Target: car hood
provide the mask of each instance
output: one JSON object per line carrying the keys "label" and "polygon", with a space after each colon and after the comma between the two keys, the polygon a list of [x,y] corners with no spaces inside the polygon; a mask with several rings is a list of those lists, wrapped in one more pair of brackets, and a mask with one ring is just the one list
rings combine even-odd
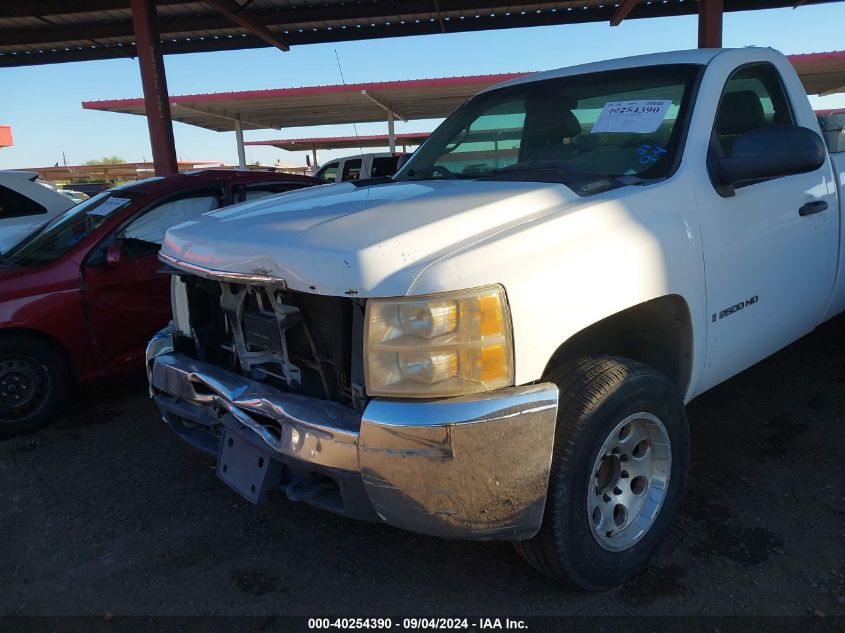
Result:
{"label": "car hood", "polygon": [[216,271],[283,278],[291,289],[328,295],[373,296],[397,296],[405,294],[423,270],[437,260],[500,231],[541,216],[587,202],[562,184],[548,183],[503,182],[446,180],[442,181],[408,181],[359,187],[348,183],[320,186],[227,208],[171,228],[166,234],[161,253],[172,259]]}

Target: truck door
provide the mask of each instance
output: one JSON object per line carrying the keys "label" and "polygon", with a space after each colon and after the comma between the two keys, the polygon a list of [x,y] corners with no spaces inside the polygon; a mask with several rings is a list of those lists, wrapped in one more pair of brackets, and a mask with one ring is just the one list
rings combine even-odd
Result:
{"label": "truck door", "polygon": [[346,159],[343,165],[341,180],[342,182],[358,180],[366,176],[362,176],[363,162],[361,158],[357,158]]}
{"label": "truck door", "polygon": [[[696,192],[700,213],[706,275],[708,339],[707,356],[701,389],[706,389],[771,354],[813,329],[820,321],[831,296],[835,274],[836,239],[838,224],[835,195],[830,185],[829,165],[809,173],[790,175],[735,187],[735,195],[720,194],[715,185]],[[769,63],[755,63],[736,69],[725,85],[714,124],[710,148],[711,154],[730,156],[732,144],[739,135],[759,127],[795,124],[795,116],[777,69]]]}

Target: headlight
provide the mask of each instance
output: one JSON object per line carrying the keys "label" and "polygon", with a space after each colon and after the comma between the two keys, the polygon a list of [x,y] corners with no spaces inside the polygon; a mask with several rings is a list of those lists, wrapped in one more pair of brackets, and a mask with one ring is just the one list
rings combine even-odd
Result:
{"label": "headlight", "polygon": [[367,301],[365,343],[366,389],[370,396],[414,397],[435,397],[452,396],[491,390],[513,384],[513,355],[510,317],[503,288],[499,286],[490,286],[466,291],[399,299],[371,299]]}

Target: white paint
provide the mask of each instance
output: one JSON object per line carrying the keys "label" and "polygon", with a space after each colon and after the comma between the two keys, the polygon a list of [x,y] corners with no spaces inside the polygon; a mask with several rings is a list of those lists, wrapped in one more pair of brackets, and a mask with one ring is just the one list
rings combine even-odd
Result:
{"label": "white paint", "polygon": [[0,186],[8,188],[37,203],[45,209],[43,213],[24,215],[16,215],[13,209],[3,209],[0,219],[0,253],[19,242],[30,233],[76,203],[58,192],[33,181],[37,178],[36,172],[10,171],[0,171]]}
{"label": "white paint", "polygon": [[[349,184],[328,185],[225,209],[170,230],[162,251],[173,257],[222,271],[270,274],[285,278],[292,289],[323,294],[379,297],[436,293],[498,283],[506,288],[513,321],[517,385],[539,380],[554,351],[574,334],[608,316],[654,298],[676,294],[688,304],[693,327],[693,368],[687,400],[778,350],[845,308],[844,231],[836,185],[845,186],[845,161],[838,155],[836,174],[829,161],[813,173],[782,178],[738,189],[735,198],[718,197],[705,169],[708,145],[721,90],[733,69],[751,62],[771,62],[781,73],[799,125],[820,131],[793,67],[782,55],[769,49],[683,51],[590,64],[514,80],[512,84],[581,73],[671,63],[708,65],[697,95],[681,165],[670,179],[647,186],[631,186],[582,199],[560,184],[452,180],[399,183],[357,188]],[[797,209],[812,198],[829,201],[828,211],[801,218]],[[751,306],[713,323],[712,315],[755,295],[759,300]]]}

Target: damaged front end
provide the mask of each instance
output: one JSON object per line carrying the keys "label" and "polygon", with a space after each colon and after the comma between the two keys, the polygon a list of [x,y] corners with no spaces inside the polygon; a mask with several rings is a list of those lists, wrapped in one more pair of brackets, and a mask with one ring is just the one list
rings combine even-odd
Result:
{"label": "damaged front end", "polygon": [[269,492],[284,491],[288,497],[355,518],[383,522],[417,532],[453,538],[520,540],[534,535],[541,523],[547,488],[557,406],[557,388],[550,384],[511,387],[471,396],[426,400],[367,398],[363,378],[363,331],[365,300],[323,296],[288,290],[281,279],[235,276],[202,269],[177,267],[174,278],[174,324],[149,342],[147,362],[151,392],[166,422],[184,439],[218,459],[218,476],[243,496],[256,503]]}

